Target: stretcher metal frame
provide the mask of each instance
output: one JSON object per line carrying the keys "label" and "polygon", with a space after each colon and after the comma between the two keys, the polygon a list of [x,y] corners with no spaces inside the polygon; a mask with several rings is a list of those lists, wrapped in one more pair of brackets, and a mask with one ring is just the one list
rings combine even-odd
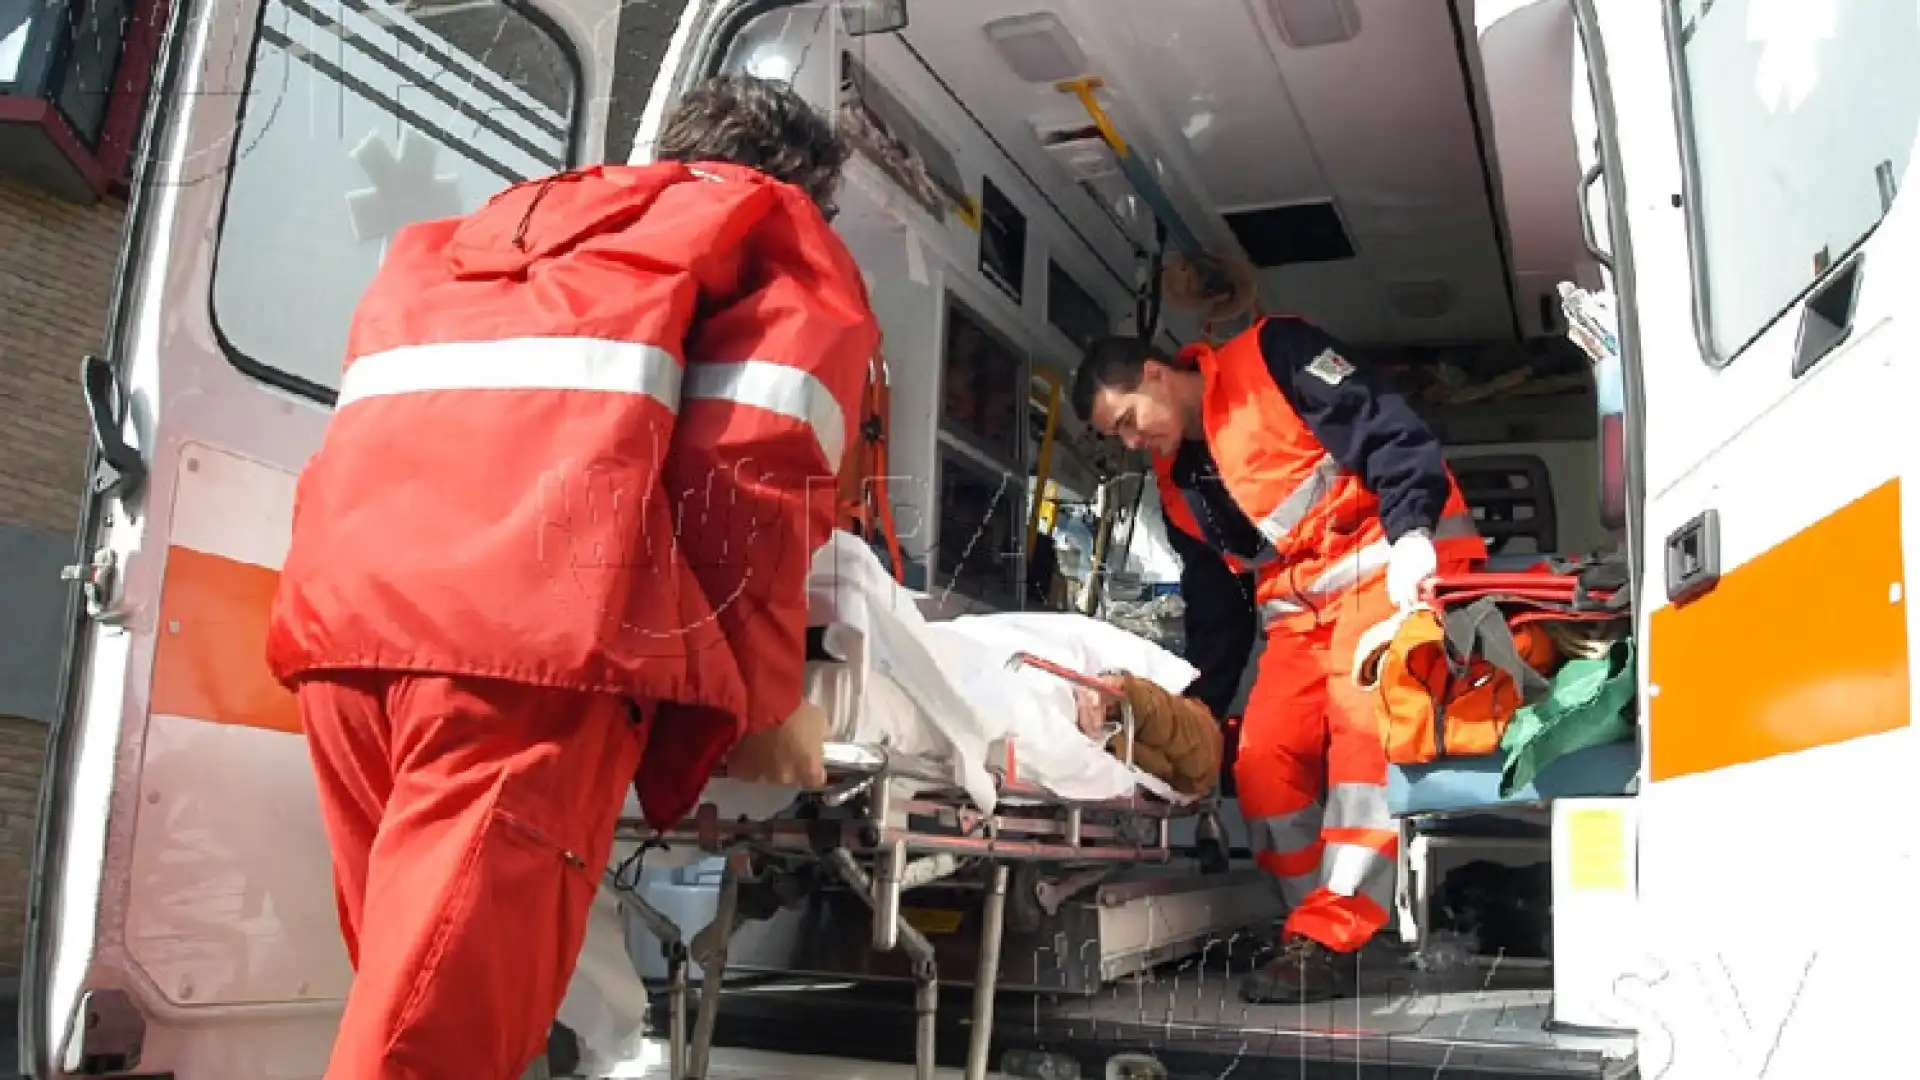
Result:
{"label": "stretcher metal frame", "polygon": [[[703,805],[692,822],[662,834],[623,819],[620,838],[650,846],[689,843],[725,859],[714,919],[689,940],[679,926],[637,892],[638,876],[631,867],[607,871],[607,884],[661,944],[668,970],[670,1075],[676,1080],[705,1080],[731,937],[742,921],[740,887],[754,878],[754,856],[817,861],[872,911],[871,949],[881,952],[904,950],[911,961],[916,1003],[915,1074],[918,1080],[934,1078],[939,975],[932,942],[901,915],[901,896],[909,889],[946,880],[975,862],[984,863],[981,938],[974,981],[966,1079],[986,1080],[1011,863],[1056,863],[1078,868],[1057,883],[1041,883],[1031,900],[1050,913],[1121,866],[1172,861],[1171,822],[1196,817],[1200,843],[1223,843],[1217,793],[1182,804],[1137,789],[1130,797],[1096,801],[1065,801],[1017,778],[1008,749],[994,772],[1000,802],[990,814],[976,808],[943,764],[874,745],[828,742],[824,754],[829,780],[827,788],[794,804],[814,813],[789,814],[765,821],[721,821],[712,804]],[[1092,678],[1023,651],[1009,658],[1009,670],[1025,666],[1051,673],[1118,705],[1121,719],[1106,734],[1123,736],[1130,766],[1135,720],[1124,694]],[[698,1012],[688,1033],[689,961],[702,966]],[[821,809],[851,811],[838,818],[816,816]],[[936,823],[932,830],[914,827],[914,818]]]}

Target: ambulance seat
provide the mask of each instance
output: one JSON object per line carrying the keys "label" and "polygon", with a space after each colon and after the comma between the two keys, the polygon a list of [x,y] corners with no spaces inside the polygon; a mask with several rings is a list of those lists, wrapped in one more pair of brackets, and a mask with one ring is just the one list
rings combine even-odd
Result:
{"label": "ambulance seat", "polygon": [[1641,757],[1637,739],[1593,747],[1569,754],[1547,765],[1531,783],[1504,798],[1498,793],[1503,762],[1501,754],[1446,759],[1425,765],[1389,765],[1388,807],[1395,816],[1456,811],[1549,801],[1557,798],[1611,796],[1631,793]]}

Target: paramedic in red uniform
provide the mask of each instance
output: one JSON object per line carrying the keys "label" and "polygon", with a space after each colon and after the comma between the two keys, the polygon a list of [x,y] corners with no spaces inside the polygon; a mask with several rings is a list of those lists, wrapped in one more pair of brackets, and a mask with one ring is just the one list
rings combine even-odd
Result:
{"label": "paramedic in red uniform", "polygon": [[1269,636],[1243,717],[1234,780],[1258,862],[1277,879],[1289,912],[1278,957],[1241,987],[1252,1003],[1319,1000],[1353,993],[1357,952],[1388,920],[1393,904],[1398,832],[1386,805],[1387,768],[1372,709],[1349,676],[1357,637],[1415,599],[1419,583],[1436,573],[1466,569],[1486,553],[1435,437],[1404,400],[1347,359],[1341,342],[1302,320],[1270,317],[1220,348],[1192,346],[1170,361],[1136,338],[1096,341],[1076,376],[1075,407],[1096,429],[1152,456],[1170,539],[1182,560],[1189,657],[1201,673],[1188,692],[1223,717],[1235,697],[1258,624]]}
{"label": "paramedic in red uniform", "polygon": [[657,827],[685,816],[722,757],[734,776],[818,785],[825,717],[802,701],[807,571],[833,524],[834,482],[879,335],[856,264],[827,222],[846,149],[822,118],[782,85],[728,77],[690,92],[657,139],[654,165],[593,167],[511,187],[468,217],[415,224],[397,236],[354,316],[338,404],[323,444],[300,480],[292,537],[268,633],[271,668],[298,696],[333,858],[342,931],[356,972],[326,1076],[331,1080],[515,1080],[540,1052],[575,963],[627,786]]}

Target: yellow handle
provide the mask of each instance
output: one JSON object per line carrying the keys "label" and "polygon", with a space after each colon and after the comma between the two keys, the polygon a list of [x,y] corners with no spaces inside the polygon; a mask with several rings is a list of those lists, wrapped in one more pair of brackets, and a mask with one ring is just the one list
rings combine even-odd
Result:
{"label": "yellow handle", "polygon": [[1059,377],[1052,371],[1042,370],[1034,373],[1034,378],[1047,386],[1047,418],[1036,460],[1034,489],[1025,539],[1025,552],[1030,559],[1035,551],[1042,504],[1045,500],[1050,480],[1051,458],[1057,432],[1059,407],[1062,391]]}
{"label": "yellow handle", "polygon": [[1103,86],[1102,80],[1096,77],[1084,77],[1079,79],[1067,80],[1054,84],[1057,90],[1075,95],[1080,101],[1102,136],[1118,156],[1123,157],[1129,155],[1129,148],[1114,126],[1095,96],[1095,90]]}

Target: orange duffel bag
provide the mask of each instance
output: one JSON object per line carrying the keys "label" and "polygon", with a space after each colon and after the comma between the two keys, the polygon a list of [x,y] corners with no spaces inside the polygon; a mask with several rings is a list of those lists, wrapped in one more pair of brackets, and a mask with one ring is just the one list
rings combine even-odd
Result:
{"label": "orange duffel bag", "polygon": [[1422,607],[1373,628],[1362,639],[1356,653],[1353,679],[1361,689],[1374,691],[1376,716],[1388,762],[1401,765],[1427,764],[1443,756],[1473,756],[1497,753],[1511,717],[1522,705],[1543,695],[1560,658],[1555,643],[1543,627],[1534,623],[1511,629],[1496,604],[1481,601],[1442,615]]}

